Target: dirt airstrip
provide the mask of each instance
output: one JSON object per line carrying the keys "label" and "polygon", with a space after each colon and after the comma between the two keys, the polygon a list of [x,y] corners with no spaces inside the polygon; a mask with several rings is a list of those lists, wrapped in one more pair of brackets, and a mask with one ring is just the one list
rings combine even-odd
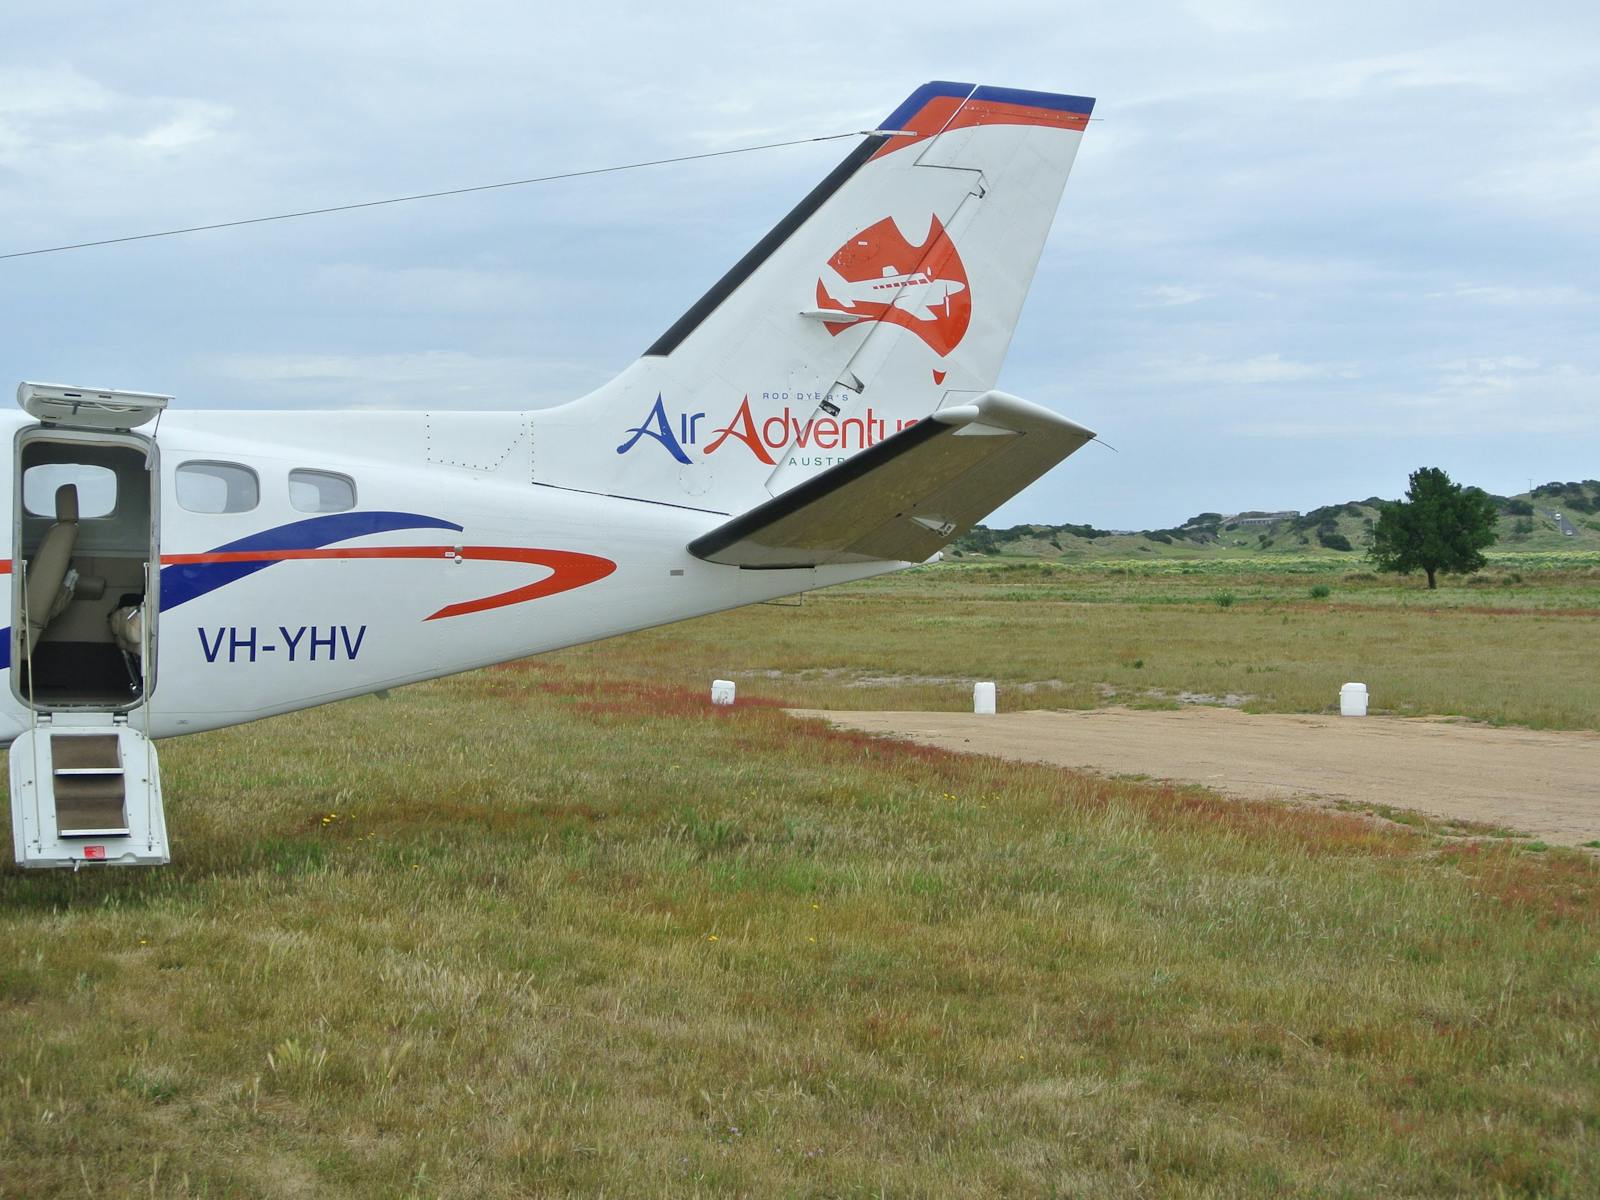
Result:
{"label": "dirt airstrip", "polygon": [[1090,770],[1110,775],[1132,774],[1205,786],[1225,794],[1254,799],[1290,799],[1383,806],[1492,825],[1559,844],[1578,845],[1600,838],[1600,734],[1501,728],[1443,720],[1245,713],[1210,706],[1190,706],[1172,712],[1106,708],[1083,711],[1023,711],[981,717],[970,713],[794,710],[796,716],[818,717],[847,728],[886,735],[944,749]]}

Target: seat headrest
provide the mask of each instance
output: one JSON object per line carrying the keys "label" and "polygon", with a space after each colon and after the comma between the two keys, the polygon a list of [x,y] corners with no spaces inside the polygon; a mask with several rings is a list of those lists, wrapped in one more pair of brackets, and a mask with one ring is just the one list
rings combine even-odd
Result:
{"label": "seat headrest", "polygon": [[66,484],[58,487],[55,498],[56,520],[60,522],[77,522],[79,518],[79,507],[77,486],[73,484]]}

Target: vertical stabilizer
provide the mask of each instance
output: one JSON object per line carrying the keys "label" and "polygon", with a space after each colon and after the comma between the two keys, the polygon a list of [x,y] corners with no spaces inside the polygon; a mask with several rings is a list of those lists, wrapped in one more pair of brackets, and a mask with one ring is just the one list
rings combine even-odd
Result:
{"label": "vertical stabilizer", "polygon": [[616,380],[569,406],[534,414],[535,481],[730,513],[744,511],[883,440],[942,406],[960,404],[993,389],[1093,103],[1075,96],[936,81],[920,88]]}

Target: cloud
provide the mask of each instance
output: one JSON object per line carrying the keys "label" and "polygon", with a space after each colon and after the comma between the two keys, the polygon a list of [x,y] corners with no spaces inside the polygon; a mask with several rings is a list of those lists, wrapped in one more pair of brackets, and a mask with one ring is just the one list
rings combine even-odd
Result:
{"label": "cloud", "polygon": [[1539,286],[1527,285],[1463,284],[1448,289],[1426,293],[1429,299],[1442,300],[1458,300],[1466,303],[1513,307],[1577,305],[1591,303],[1595,300],[1594,294],[1572,285]]}
{"label": "cloud", "polygon": [[1473,359],[1443,364],[1434,390],[1425,401],[1480,433],[1535,430],[1592,435],[1600,408],[1600,371],[1567,362],[1545,364],[1520,355],[1497,358]]}
{"label": "cloud", "polygon": [[12,68],[0,71],[0,165],[21,172],[46,185],[82,183],[74,177],[61,178],[57,173],[91,165],[101,175],[158,160],[218,137],[232,120],[231,107],[202,98],[137,95],[114,90],[66,63],[52,66]]}
{"label": "cloud", "polygon": [[1259,0],[1186,0],[1184,8],[1210,29],[1228,34],[1255,33],[1281,28],[1292,20],[1281,6]]}
{"label": "cloud", "polygon": [[1600,106],[1551,112],[1544,126],[1532,129],[1523,151],[1485,171],[1479,182],[1485,195],[1513,208],[1544,219],[1577,219],[1591,224],[1600,204]]}
{"label": "cloud", "polygon": [[1162,284],[1144,288],[1141,293],[1146,297],[1149,305],[1157,307],[1180,306],[1194,303],[1207,298],[1213,294],[1208,288],[1171,284]]}
{"label": "cloud", "polygon": [[1232,425],[1231,432],[1258,438],[1301,439],[1351,435],[1459,440],[1491,438],[1503,442],[1514,436],[1592,436],[1600,403],[1600,372],[1569,363],[1546,364],[1523,355],[1459,359],[1440,363],[1433,368],[1431,383],[1415,392],[1359,394],[1327,397],[1309,407],[1319,414],[1314,418],[1282,416]]}
{"label": "cloud", "polygon": [[1348,364],[1306,362],[1289,359],[1276,352],[1233,360],[1201,356],[1158,364],[1152,370],[1152,378],[1164,382],[1211,386],[1247,386],[1293,383],[1316,379],[1351,378],[1356,374],[1354,367]]}
{"label": "cloud", "polygon": [[1524,355],[1504,355],[1497,357],[1479,357],[1451,361],[1441,364],[1441,382],[1450,387],[1474,386],[1472,381],[1501,380],[1526,377],[1528,373],[1540,371],[1541,364],[1536,360]]}
{"label": "cloud", "polygon": [[1401,90],[1466,89],[1493,91],[1513,90],[1513,75],[1487,45],[1470,41],[1444,47],[1432,46],[1422,50],[1337,61],[1302,74],[1295,88],[1302,97],[1324,100],[1347,100],[1376,93]]}
{"label": "cloud", "polygon": [[71,65],[63,63],[45,67],[14,63],[0,75],[0,124],[13,131],[27,128],[45,120],[103,111],[112,106],[115,94]]}

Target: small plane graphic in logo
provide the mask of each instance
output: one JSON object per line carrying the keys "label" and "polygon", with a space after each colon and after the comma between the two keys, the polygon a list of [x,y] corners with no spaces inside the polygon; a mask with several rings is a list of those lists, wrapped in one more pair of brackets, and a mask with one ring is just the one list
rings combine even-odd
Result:
{"label": "small plane graphic in logo", "polygon": [[[937,216],[930,216],[929,230],[921,245],[910,244],[893,218],[885,218],[849,239],[825,264],[816,287],[816,313],[835,337],[855,324],[872,321],[895,323],[916,333],[940,356],[948,355],[965,337],[971,318],[971,295],[964,265]],[[826,314],[832,310],[843,314],[839,322],[829,321]]]}

